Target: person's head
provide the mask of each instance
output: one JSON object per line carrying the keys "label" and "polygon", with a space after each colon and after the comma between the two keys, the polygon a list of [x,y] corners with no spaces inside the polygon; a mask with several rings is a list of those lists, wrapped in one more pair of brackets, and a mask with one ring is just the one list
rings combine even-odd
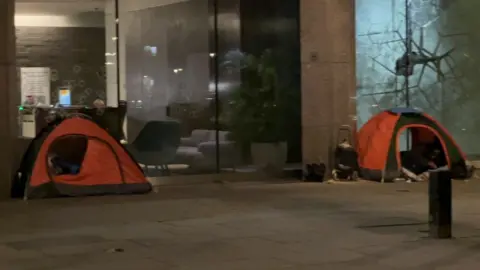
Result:
{"label": "person's head", "polygon": [[102,109],[105,108],[105,104],[103,100],[98,98],[99,99],[97,99],[93,102],[93,106],[98,109]]}
{"label": "person's head", "polygon": [[54,110],[50,110],[48,113],[48,114],[45,118],[45,119],[47,123],[51,123],[55,121],[57,119],[57,115],[55,111]]}
{"label": "person's head", "polygon": [[96,110],[97,115],[102,115],[104,113],[106,105],[105,107],[105,105],[104,101],[100,99],[96,99],[93,103],[93,105]]}
{"label": "person's head", "polygon": [[26,104],[24,105],[35,105],[36,101],[35,102],[35,97],[31,95],[28,95],[26,98],[24,103]]}

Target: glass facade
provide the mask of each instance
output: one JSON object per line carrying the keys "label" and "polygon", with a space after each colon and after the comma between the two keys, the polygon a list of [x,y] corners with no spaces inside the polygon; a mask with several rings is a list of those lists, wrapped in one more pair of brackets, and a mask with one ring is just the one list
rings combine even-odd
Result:
{"label": "glass facade", "polygon": [[31,139],[47,124],[50,107],[56,107],[61,106],[90,108],[99,105],[117,106],[116,66],[117,52],[116,45],[117,37],[115,25],[115,1],[91,1],[83,3],[66,1],[62,2],[17,0],[15,4],[16,58],[20,102],[19,127],[20,137]]}
{"label": "glass facade", "polygon": [[[23,104],[31,104],[93,106],[100,100],[108,107],[119,109],[114,113],[125,121],[120,121],[127,144],[137,150],[139,164],[152,167],[154,175],[182,175],[239,172],[256,172],[267,164],[275,168],[298,167],[302,160],[301,125],[300,0],[279,1],[275,0],[116,0],[52,3],[48,1],[17,0],[15,21],[17,38],[17,62]],[[374,114],[392,107],[414,107],[431,115],[447,128],[464,151],[471,156],[480,155],[480,147],[471,143],[480,131],[477,123],[478,79],[477,46],[480,40],[475,27],[477,0],[356,0],[356,90],[357,123],[359,129]],[[319,87],[319,91],[307,94],[317,97],[312,103],[331,108],[328,114],[336,124],[343,124],[342,107],[337,104],[319,102],[329,100],[351,100],[352,93],[329,92]],[[305,67],[312,65],[311,72],[327,58],[321,50],[323,43],[306,47]],[[332,43],[350,44],[346,33],[344,38]],[[316,141],[311,159],[321,150]],[[28,90],[32,85],[43,90],[34,93]],[[337,88],[350,88],[343,81]],[[317,25],[315,15],[308,19]]]}
{"label": "glass facade", "polygon": [[[168,165],[168,175],[177,175],[226,172],[256,172],[262,164],[262,157],[256,157],[254,144],[269,143],[283,146],[285,157],[276,162],[287,164],[301,162],[300,132],[300,57],[298,31],[299,2],[295,1],[280,5],[273,1],[265,1],[261,5],[251,0],[211,0],[167,1],[140,1],[118,0],[119,15],[120,81],[127,103],[127,134],[129,143],[150,145],[158,148],[160,159]],[[142,163],[142,153],[138,161]]]}
{"label": "glass facade", "polygon": [[[117,0],[53,3],[46,1],[18,0],[16,17],[17,39],[17,63],[19,71],[24,101],[37,105],[57,106],[62,107],[96,107],[101,101],[107,108],[101,122],[109,127],[112,121],[122,123],[124,134],[115,137],[121,138],[136,159],[150,176],[166,176],[220,173],[258,172],[267,167],[271,169],[300,168],[301,148],[299,0],[279,2],[272,0],[257,1],[253,0]],[[41,93],[34,93],[34,103],[27,85],[34,71],[44,73],[34,88],[43,89]],[[28,136],[22,131],[25,137],[34,137],[35,130]],[[106,117],[111,110],[113,119]],[[23,112],[23,123],[27,118]]]}
{"label": "glass facade", "polygon": [[[477,112],[479,99],[478,90],[478,53],[479,35],[474,29],[476,25],[476,8],[480,2],[472,0],[356,0],[357,55],[357,101],[358,123],[360,128],[372,115],[389,108],[411,106],[427,113],[435,118],[448,129],[467,155],[476,156],[480,154],[480,148],[475,144],[471,144],[479,133]],[[409,70],[404,62],[407,51],[411,55],[410,66],[414,67]]]}
{"label": "glass facade", "polygon": [[87,4],[81,8],[60,3],[58,7],[54,4],[40,1],[35,4],[19,0],[16,5],[16,14],[15,18],[17,42],[17,62],[20,74],[24,75],[22,94],[22,102],[28,102],[26,95],[32,95],[27,88],[30,81],[26,78],[35,73],[40,77],[41,69],[48,70],[43,83],[46,90],[41,93],[33,93],[36,102],[43,104],[56,104],[59,100],[60,89],[67,88],[71,91],[71,104],[92,105],[95,99],[106,99],[105,30],[105,17],[103,4]]}

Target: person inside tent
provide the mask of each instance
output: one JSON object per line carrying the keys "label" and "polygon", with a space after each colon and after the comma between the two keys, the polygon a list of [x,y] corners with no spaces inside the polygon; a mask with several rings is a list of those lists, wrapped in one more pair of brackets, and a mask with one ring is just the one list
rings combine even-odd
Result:
{"label": "person inside tent", "polygon": [[431,167],[435,168],[436,169],[441,168],[447,166],[447,162],[446,157],[442,150],[444,148],[443,147],[440,141],[436,136],[434,140],[434,141],[426,146],[426,150],[425,157],[429,160]]}
{"label": "person inside tent", "polygon": [[52,143],[49,149],[48,154],[48,164],[49,172],[53,175],[75,175],[79,173],[81,168],[82,163],[85,155],[88,144],[88,139],[84,136],[74,135],[66,136],[59,139]]}
{"label": "person inside tent", "polygon": [[437,168],[436,164],[432,162],[433,161],[424,154],[427,152],[427,146],[423,144],[419,144],[414,147],[410,150],[401,152],[402,173],[410,180],[418,181],[422,181],[428,179],[428,170],[435,169]]}
{"label": "person inside tent", "polygon": [[80,165],[70,162],[55,154],[50,154],[48,157],[48,164],[50,172],[54,175],[75,175],[79,173],[80,169]]}

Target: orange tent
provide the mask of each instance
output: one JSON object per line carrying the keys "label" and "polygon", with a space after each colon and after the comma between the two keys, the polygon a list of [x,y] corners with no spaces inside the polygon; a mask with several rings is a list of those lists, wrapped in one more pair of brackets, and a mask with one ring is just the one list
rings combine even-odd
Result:
{"label": "orange tent", "polygon": [[469,174],[467,169],[465,156],[451,136],[448,131],[430,116],[426,114],[410,108],[398,108],[382,112],[372,117],[359,131],[357,135],[357,149],[361,176],[366,179],[377,180],[392,180],[400,176],[401,163],[400,152],[400,134],[407,129],[410,130],[411,138],[411,145],[412,149],[418,145],[432,143],[436,140],[440,142],[447,164],[452,171],[455,178],[468,178]]}
{"label": "orange tent", "polygon": [[[42,131],[31,144],[24,157],[19,173],[19,177],[13,185],[17,187],[23,187],[25,191],[23,195],[27,198],[37,198],[67,196],[78,196],[112,194],[125,194],[150,192],[152,188],[150,184],[146,179],[141,169],[124,147],[99,126],[90,120],[79,118],[71,118],[63,121],[55,127]],[[57,160],[67,163],[74,172],[59,172],[54,165]]]}

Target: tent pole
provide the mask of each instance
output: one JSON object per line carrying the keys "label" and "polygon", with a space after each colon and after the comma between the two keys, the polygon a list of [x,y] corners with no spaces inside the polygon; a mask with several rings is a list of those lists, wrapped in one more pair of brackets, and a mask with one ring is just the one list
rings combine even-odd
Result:
{"label": "tent pole", "polygon": [[410,0],[405,0],[405,12],[406,16],[405,20],[406,38],[405,44],[406,48],[406,52],[407,56],[406,61],[405,85],[405,97],[406,107],[410,107],[410,96],[409,81],[411,64],[412,44],[412,36],[410,12]]}
{"label": "tent pole", "polygon": [[[411,67],[411,63],[410,59],[412,52],[412,35],[410,9],[410,0],[405,0],[405,20],[406,38],[406,42],[405,40],[407,58],[405,78],[405,104],[407,108],[411,106],[410,101],[410,93],[409,85],[410,70],[414,68]],[[408,150],[410,149],[411,143],[410,137],[407,133],[406,145]]]}

